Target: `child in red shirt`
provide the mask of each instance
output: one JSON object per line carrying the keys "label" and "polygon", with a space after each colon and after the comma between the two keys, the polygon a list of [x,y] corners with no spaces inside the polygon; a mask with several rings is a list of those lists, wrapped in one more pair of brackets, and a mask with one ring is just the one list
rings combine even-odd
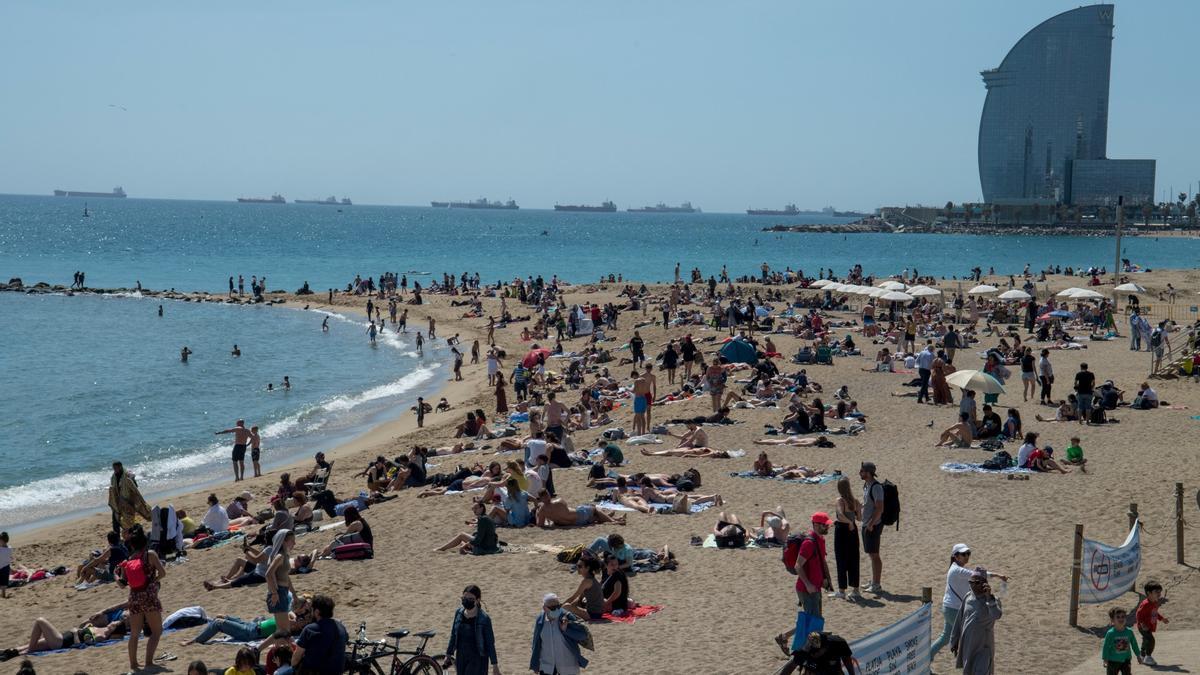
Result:
{"label": "child in red shirt", "polygon": [[1152,666],[1157,665],[1151,656],[1155,646],[1154,632],[1156,631],[1158,622],[1169,623],[1168,619],[1159,613],[1159,606],[1162,601],[1162,585],[1156,582],[1147,582],[1144,587],[1145,597],[1139,605],[1136,611],[1136,621],[1139,632],[1142,638],[1142,653],[1145,665]]}

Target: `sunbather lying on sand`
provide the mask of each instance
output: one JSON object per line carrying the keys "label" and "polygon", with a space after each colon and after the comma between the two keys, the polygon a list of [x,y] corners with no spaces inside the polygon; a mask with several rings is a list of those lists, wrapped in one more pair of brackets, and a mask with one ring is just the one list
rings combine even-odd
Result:
{"label": "sunbather lying on sand", "polygon": [[816,438],[797,436],[790,436],[786,438],[767,438],[755,440],[753,443],[763,445],[789,445],[803,447],[813,447],[822,446],[830,441],[824,436],[820,436]]}
{"label": "sunbather lying on sand", "polygon": [[626,525],[626,519],[624,515],[613,515],[591,504],[583,504],[577,507],[573,508],[560,498],[552,498],[544,488],[538,495],[538,504],[535,519],[535,523],[540,527],[563,527],[584,526],[594,524],[616,523],[620,525]]}
{"label": "sunbather lying on sand", "polygon": [[694,458],[730,458],[729,452],[706,447],[696,447],[692,448],[679,448],[650,451],[645,449],[641,449],[642,454],[648,456],[664,456]]}

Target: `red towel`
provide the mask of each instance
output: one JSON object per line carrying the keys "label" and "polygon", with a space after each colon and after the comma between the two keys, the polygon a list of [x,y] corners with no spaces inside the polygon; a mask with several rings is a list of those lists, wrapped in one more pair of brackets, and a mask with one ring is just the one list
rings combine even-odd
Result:
{"label": "red towel", "polygon": [[621,616],[616,616],[611,613],[604,613],[602,619],[604,621],[617,622],[630,624],[634,623],[637,619],[645,617],[663,610],[665,606],[653,606],[634,605],[632,609],[627,611]]}

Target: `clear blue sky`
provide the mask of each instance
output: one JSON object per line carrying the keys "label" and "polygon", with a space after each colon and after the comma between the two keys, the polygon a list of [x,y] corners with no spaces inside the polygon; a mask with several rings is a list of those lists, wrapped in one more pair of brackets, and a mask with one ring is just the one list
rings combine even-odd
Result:
{"label": "clear blue sky", "polygon": [[[985,92],[978,71],[998,65],[1016,39],[1039,22],[1079,3],[1051,0],[871,2],[527,1],[451,2],[7,3],[0,31],[0,192],[47,194],[54,188],[106,190],[120,183],[132,196],[219,199],[282,192],[288,199],[346,195],[362,203],[425,204],[431,199],[515,198],[525,207],[615,199],[621,207],[688,200],[711,212],[796,203],[804,207],[868,208],[883,204],[980,200],[975,139]],[[1193,32],[1200,21],[1200,2],[1117,2],[1108,149],[1111,157],[1158,159],[1158,196],[1200,180],[1196,146]]]}

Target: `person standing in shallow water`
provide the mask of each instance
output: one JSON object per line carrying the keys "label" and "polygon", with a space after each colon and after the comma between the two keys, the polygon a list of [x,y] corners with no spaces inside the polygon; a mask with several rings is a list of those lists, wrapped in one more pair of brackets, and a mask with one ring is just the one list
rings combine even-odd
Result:
{"label": "person standing in shallow water", "polygon": [[244,462],[248,443],[250,442],[252,433],[245,426],[245,421],[242,419],[236,420],[235,427],[216,432],[216,435],[230,434],[234,434],[232,454],[231,455],[235,473],[235,482],[243,480],[244,476]]}

